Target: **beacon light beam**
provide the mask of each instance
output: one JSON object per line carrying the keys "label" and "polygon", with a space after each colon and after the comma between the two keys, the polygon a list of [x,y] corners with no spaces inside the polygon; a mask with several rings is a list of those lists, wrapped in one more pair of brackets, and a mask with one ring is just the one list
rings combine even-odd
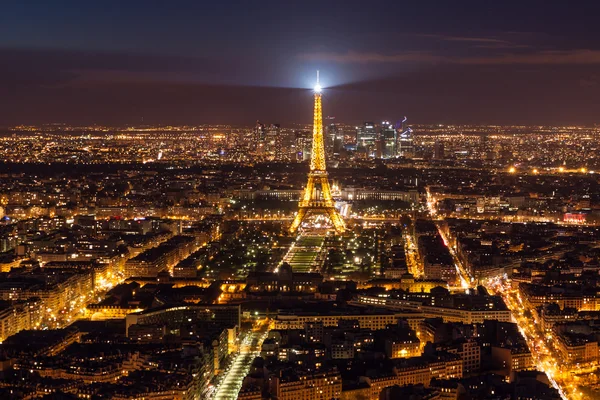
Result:
{"label": "beacon light beam", "polygon": [[322,89],[322,88],[319,81],[319,72],[317,69],[317,77],[316,86],[315,84],[314,89],[315,93],[321,93]]}

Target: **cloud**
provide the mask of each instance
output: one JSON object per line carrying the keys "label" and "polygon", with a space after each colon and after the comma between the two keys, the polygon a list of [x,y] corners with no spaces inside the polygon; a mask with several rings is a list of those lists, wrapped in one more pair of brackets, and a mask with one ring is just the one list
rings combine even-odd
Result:
{"label": "cloud", "polygon": [[429,34],[415,34],[411,36],[426,38],[437,39],[444,41],[461,42],[488,43],[505,44],[513,44],[506,40],[496,38],[482,37],[476,37],[454,36],[447,35]]}
{"label": "cloud", "polygon": [[542,51],[525,54],[506,54],[498,56],[486,57],[476,57],[464,59],[459,63],[474,64],[529,64],[552,65],[571,65],[594,64],[600,64],[600,50],[578,49],[562,51],[555,50],[549,51]]}
{"label": "cloud", "polygon": [[350,51],[345,53],[325,52],[306,53],[299,55],[299,58],[308,61],[327,61],[341,63],[420,63],[424,62],[431,63],[436,63],[447,59],[444,57],[438,56],[428,52],[410,52],[395,54],[387,54],[372,52],[360,52]]}
{"label": "cloud", "polygon": [[561,51],[563,50],[542,51],[527,53],[507,53],[490,56],[470,56],[464,57],[439,55],[432,52],[413,52],[389,54],[370,52],[360,52],[350,51],[345,53],[325,52],[307,53],[299,55],[301,59],[313,61],[327,61],[341,63],[443,63],[473,65],[582,65],[600,64],[600,50],[578,49]]}
{"label": "cloud", "polygon": [[148,54],[135,54],[119,52],[83,51],[75,50],[0,48],[0,59],[4,60],[0,67],[0,87],[33,86],[50,86],[65,85],[83,80],[149,80],[164,79],[164,76],[182,76],[188,74],[212,74],[217,73],[221,70],[217,63],[200,58],[176,56],[163,56]]}
{"label": "cloud", "polygon": [[485,49],[525,49],[532,48],[532,46],[524,44],[519,44],[508,42],[504,43],[500,42],[493,42],[491,43],[487,43],[477,44],[471,47],[474,47],[472,48]]}
{"label": "cloud", "polygon": [[[470,48],[489,49],[520,49],[531,48],[530,44],[517,43],[512,40],[503,39],[498,37],[485,37],[459,36],[435,34],[429,34],[418,33],[414,34],[407,34],[411,37],[444,42],[448,42],[457,45],[465,45]],[[505,36],[509,35],[515,39],[515,35],[521,33],[509,32],[504,32],[501,36]]]}

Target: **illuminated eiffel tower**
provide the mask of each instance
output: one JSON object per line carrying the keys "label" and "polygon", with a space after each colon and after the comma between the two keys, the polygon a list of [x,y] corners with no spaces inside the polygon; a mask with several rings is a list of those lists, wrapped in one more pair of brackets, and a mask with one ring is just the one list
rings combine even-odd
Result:
{"label": "illuminated eiffel tower", "polygon": [[[299,210],[290,228],[290,233],[295,233],[298,229],[306,216],[310,214],[320,214],[327,215],[335,228],[336,232],[341,233],[345,231],[345,224],[337,210],[335,209],[326,169],[322,117],[322,100],[321,87],[319,84],[319,75],[317,70],[317,83],[314,89],[314,116],[312,149],[310,167],[310,171],[308,175],[308,181],[299,204]],[[320,195],[316,188],[320,185]]]}

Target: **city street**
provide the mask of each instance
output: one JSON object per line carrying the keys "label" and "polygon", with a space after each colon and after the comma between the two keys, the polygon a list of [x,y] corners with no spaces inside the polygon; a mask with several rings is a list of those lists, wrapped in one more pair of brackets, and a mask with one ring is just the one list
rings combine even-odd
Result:
{"label": "city street", "polygon": [[419,259],[417,252],[417,247],[411,235],[405,232],[404,237],[405,247],[406,261],[409,274],[410,273],[417,278],[422,277],[424,274],[422,262]]}
{"label": "city street", "polygon": [[240,347],[240,351],[235,357],[229,368],[223,372],[223,376],[213,392],[211,398],[215,400],[233,400],[237,399],[238,394],[241,388],[243,380],[250,368],[254,359],[259,354],[262,343],[266,337],[268,330],[268,323],[263,323],[258,329],[251,332],[243,339]]}
{"label": "city street", "polygon": [[501,295],[511,312],[514,319],[518,326],[521,333],[525,338],[531,351],[535,362],[539,370],[544,371],[552,383],[559,391],[562,397],[566,399],[579,399],[584,398],[578,389],[576,379],[573,374],[577,371],[579,373],[583,372],[581,368],[571,368],[563,362],[560,355],[554,345],[552,340],[547,337],[542,333],[533,317],[531,317],[533,309],[527,312],[528,308],[523,302],[517,290],[511,287],[510,282],[504,279],[498,278],[487,280],[486,287],[490,292]]}
{"label": "city street", "polygon": [[[510,282],[502,276],[494,279],[488,279],[482,282],[488,291],[501,296],[506,304],[526,341],[534,359],[536,365],[539,370],[545,372],[553,386],[557,389],[563,399],[580,399],[581,395],[573,381],[572,377],[558,356],[555,350],[550,348],[545,337],[541,333],[532,317],[525,317],[532,314],[530,309],[529,313],[525,313],[526,308],[516,290],[512,288]],[[462,288],[468,289],[473,279],[469,274],[468,270],[456,256],[455,250],[447,244],[455,242],[448,237],[450,233],[443,230],[438,226],[438,230],[453,257],[460,279]],[[427,206],[432,217],[436,216],[435,202],[427,189]]]}

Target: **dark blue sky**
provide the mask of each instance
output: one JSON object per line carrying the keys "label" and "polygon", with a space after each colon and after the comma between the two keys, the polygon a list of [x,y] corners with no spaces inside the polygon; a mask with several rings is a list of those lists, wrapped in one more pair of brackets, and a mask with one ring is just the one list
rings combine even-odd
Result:
{"label": "dark blue sky", "polygon": [[285,123],[310,121],[310,92],[316,68],[320,70],[326,91],[325,112],[343,121],[395,119],[407,114],[412,122],[471,123],[591,124],[600,122],[600,3],[596,1],[399,1],[258,1],[133,1],[6,1],[0,2],[0,125],[49,122],[122,124],[141,122],[184,124],[227,122],[251,125],[256,119]]}

